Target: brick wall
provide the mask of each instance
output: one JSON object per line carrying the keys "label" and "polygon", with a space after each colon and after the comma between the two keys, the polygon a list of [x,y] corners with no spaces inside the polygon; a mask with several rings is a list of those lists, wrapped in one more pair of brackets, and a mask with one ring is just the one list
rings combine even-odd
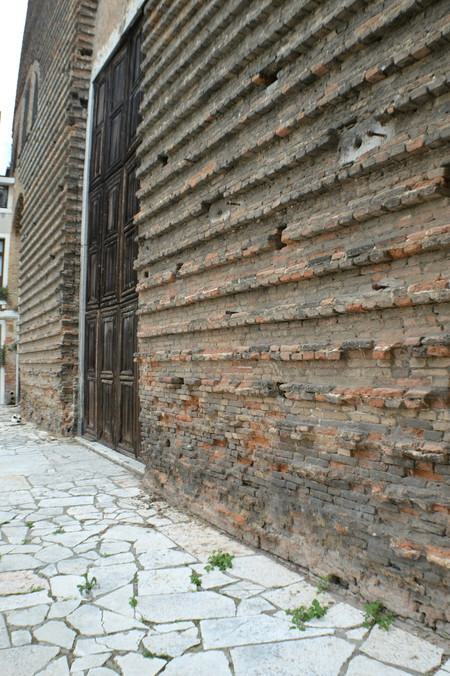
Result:
{"label": "brick wall", "polygon": [[273,0],[195,3],[171,1],[162,13],[156,0],[147,3],[144,49],[143,141],[140,148],[139,279],[139,351],[142,442],[147,462],[146,485],[249,542],[334,578],[366,598],[379,599],[395,611],[448,633],[450,625],[447,588],[449,577],[449,431],[448,398],[450,352],[449,223],[449,18],[447,1]]}
{"label": "brick wall", "polygon": [[13,169],[24,203],[21,225],[20,294],[20,353],[22,412],[25,419],[32,419],[48,429],[68,433],[73,430],[77,389],[77,371],[81,203],[87,106],[96,0],[67,0],[61,3],[50,0],[32,0],[29,4],[20,71],[17,104],[21,101],[30,64],[38,61],[40,73],[38,114]]}

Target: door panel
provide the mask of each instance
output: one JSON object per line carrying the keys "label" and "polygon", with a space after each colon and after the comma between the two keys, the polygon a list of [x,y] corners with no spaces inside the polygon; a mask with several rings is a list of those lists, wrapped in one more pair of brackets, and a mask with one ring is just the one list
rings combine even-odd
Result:
{"label": "door panel", "polygon": [[138,376],[134,356],[136,349],[136,320],[137,300],[134,264],[137,255],[136,230],[133,219],[138,209],[135,153],[139,120],[141,25],[140,19],[125,37],[118,49],[94,83],[94,105],[90,177],[86,301],[86,325],[84,431],[90,436],[112,447],[137,456],[139,449],[138,406],[137,388]]}

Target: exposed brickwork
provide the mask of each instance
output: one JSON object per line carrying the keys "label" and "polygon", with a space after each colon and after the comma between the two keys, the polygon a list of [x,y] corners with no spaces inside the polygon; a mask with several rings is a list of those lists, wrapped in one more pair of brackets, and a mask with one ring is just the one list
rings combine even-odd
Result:
{"label": "exposed brickwork", "polygon": [[450,324],[448,172],[450,128],[449,30],[448,2],[419,0],[347,1],[173,2],[160,9],[158,1],[149,1],[146,12],[139,232],[139,351],[142,442],[148,465],[146,484],[247,541],[321,573],[333,574],[366,598],[379,598],[395,611],[449,633],[450,609],[445,603],[450,568],[448,487]]}
{"label": "exposed brickwork", "polygon": [[20,312],[20,351],[22,412],[25,419],[32,419],[49,429],[65,433],[73,431],[77,382],[78,317],[81,204],[87,106],[96,0],[70,0],[55,3],[51,0],[32,0],[29,5],[20,73],[17,103],[22,99],[28,67],[37,60],[40,70],[38,115],[24,143],[14,168],[18,189],[23,195],[24,205],[21,223]]}

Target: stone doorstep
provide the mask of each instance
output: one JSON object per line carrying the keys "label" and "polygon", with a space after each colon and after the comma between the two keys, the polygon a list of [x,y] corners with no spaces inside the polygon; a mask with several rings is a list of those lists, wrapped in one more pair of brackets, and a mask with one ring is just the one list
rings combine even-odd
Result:
{"label": "stone doorstep", "polygon": [[143,477],[145,472],[145,467],[144,463],[124,455],[97,442],[91,441],[83,437],[77,436],[73,441],[82,445],[108,460],[130,471],[134,474],[140,477]]}

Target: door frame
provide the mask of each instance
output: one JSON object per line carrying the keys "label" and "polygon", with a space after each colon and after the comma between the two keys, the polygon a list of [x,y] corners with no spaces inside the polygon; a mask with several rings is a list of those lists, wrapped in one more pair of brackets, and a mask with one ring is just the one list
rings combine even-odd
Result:
{"label": "door frame", "polygon": [[88,100],[86,124],[86,135],[82,195],[80,246],[79,318],[78,329],[78,384],[76,404],[76,419],[77,435],[84,436],[84,408],[86,383],[85,370],[86,344],[86,288],[87,282],[89,211],[90,170],[93,142],[92,144],[94,105],[94,84],[99,74],[118,49],[124,37],[141,16],[146,0],[129,0],[125,20],[121,22],[119,27],[113,30],[105,46],[94,58],[91,71]]}

